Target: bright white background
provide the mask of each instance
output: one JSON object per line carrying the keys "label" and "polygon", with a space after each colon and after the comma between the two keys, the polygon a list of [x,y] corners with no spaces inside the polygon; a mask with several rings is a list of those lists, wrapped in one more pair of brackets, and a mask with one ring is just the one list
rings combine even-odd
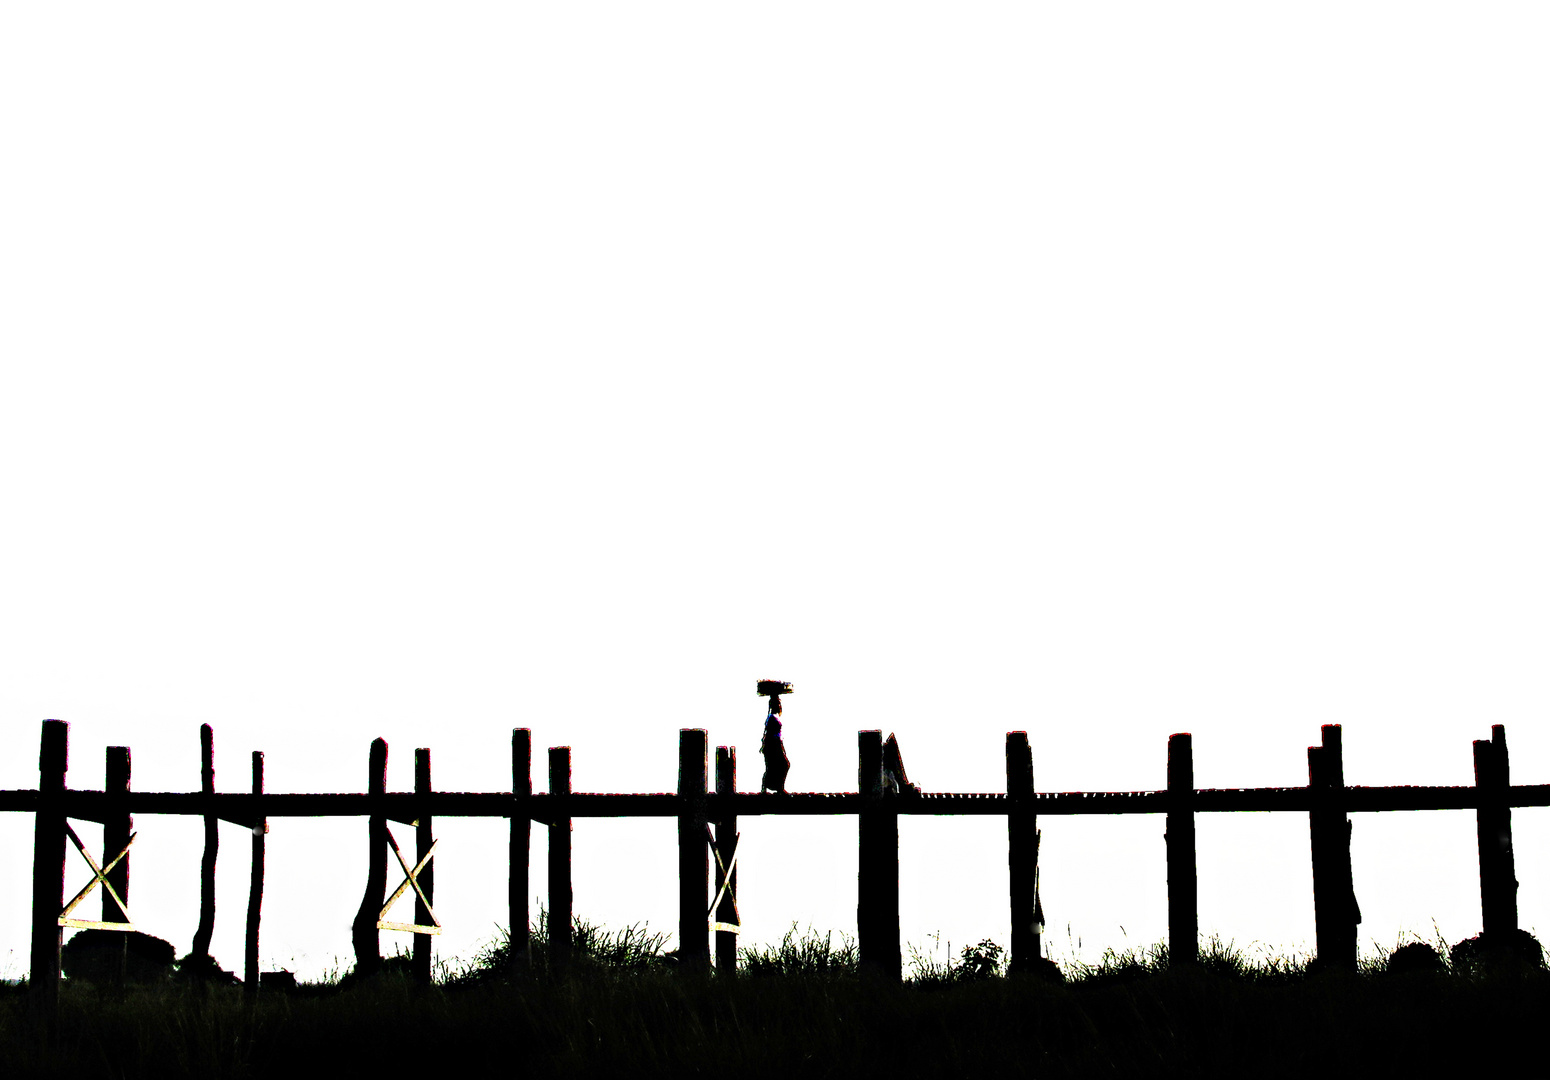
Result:
{"label": "bright white background", "polygon": [[[1005,731],[1029,730],[1039,790],[1159,789],[1169,733],[1193,731],[1200,787],[1302,784],[1320,723],[1343,723],[1349,783],[1472,783],[1470,742],[1506,723],[1518,783],[1550,781],[1550,511],[1546,502],[1549,18],[1537,4],[314,4],[11,7],[0,25],[0,788],[35,787],[39,720],[71,721],[71,786],[100,787],[105,745],[131,745],[137,789],[197,789],[199,724],[215,725],[218,789],[247,790],[249,751],[265,750],[270,791],[362,791],[371,739],[390,741],[389,787],[410,789],[414,747],[430,745],[438,788],[507,790],[510,729],[532,727],[539,789],[546,746],[572,745],[577,791],[670,791],[681,726],[739,748],[743,790],[759,782],[760,676],[794,681],[786,722],[793,790],[853,790],[858,728],[898,732],[912,777],[930,790],[1000,791]],[[1167,932],[1162,818],[1043,818],[1047,949],[1063,962],[1162,940]],[[1358,816],[1352,848],[1364,949],[1480,929],[1472,813]],[[1199,820],[1201,928],[1257,952],[1311,950],[1313,923],[1306,817],[1262,814]],[[347,965],[367,859],[364,821],[287,819],[272,825],[262,961],[312,977]],[[904,820],[899,851],[904,940],[937,953],[1008,933],[1004,825],[997,819]],[[745,819],[741,886],[747,945],[776,941],[788,927],[855,932],[855,819]],[[592,922],[677,932],[673,824],[578,821],[574,909]],[[469,957],[504,922],[504,822],[443,821],[436,869],[441,958]],[[200,822],[140,816],[130,906],[140,926],[186,950],[197,923]],[[0,974],[26,969],[31,818],[0,820]],[[1514,814],[1522,925],[1550,931],[1550,815]],[[249,837],[223,824],[214,953],[240,970]],[[543,830],[534,830],[533,893],[546,895]],[[67,895],[88,880],[73,854]]]}

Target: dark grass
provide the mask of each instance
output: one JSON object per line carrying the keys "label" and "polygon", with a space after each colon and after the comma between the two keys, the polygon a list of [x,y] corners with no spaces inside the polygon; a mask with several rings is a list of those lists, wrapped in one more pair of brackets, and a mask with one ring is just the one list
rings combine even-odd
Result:
{"label": "dark grass", "polygon": [[409,1076],[429,1070],[481,1076],[713,1076],[742,1077],[965,1076],[989,1069],[1002,1076],[1291,1076],[1331,1070],[1434,1075],[1456,1069],[1540,1069],[1540,1024],[1550,1002],[1550,972],[1525,965],[1410,974],[1389,973],[1383,956],[1354,973],[1310,970],[1305,959],[1250,961],[1228,943],[1206,942],[1198,965],[1170,969],[1163,946],[1106,956],[1096,965],[1067,967],[1068,982],[1005,977],[1004,956],[989,941],[964,949],[952,964],[934,964],[916,955],[903,985],[882,985],[858,973],[855,944],[849,937],[790,931],[779,945],[743,952],[735,980],[681,971],[658,936],[639,926],[608,932],[578,921],[575,961],[564,978],[549,970],[543,920],[535,933],[531,976],[513,979],[505,972],[506,942],[500,937],[462,969],[442,971],[435,987],[416,988],[399,960],[373,980],[343,988],[334,982],[263,994],[251,1009],[235,989],[172,983],[114,993],[75,981],[63,986],[57,1042],[40,1048],[18,989],[0,999],[0,1076],[299,1077],[324,1071]]}

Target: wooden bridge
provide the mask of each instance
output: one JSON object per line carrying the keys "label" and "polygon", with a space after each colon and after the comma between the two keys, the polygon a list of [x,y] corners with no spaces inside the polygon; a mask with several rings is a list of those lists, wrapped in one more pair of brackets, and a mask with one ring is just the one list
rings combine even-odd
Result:
{"label": "wooden bridge", "polygon": [[[1477,816],[1483,930],[1501,937],[1518,928],[1510,808],[1550,805],[1550,785],[1511,786],[1504,727],[1473,743],[1475,786],[1346,786],[1339,725],[1324,725],[1321,744],[1308,749],[1310,784],[1297,788],[1195,789],[1190,734],[1169,737],[1166,789],[1140,792],[1036,793],[1027,733],[1007,733],[1005,792],[899,794],[884,783],[882,732],[858,732],[858,791],[835,793],[752,793],[736,791],[736,748],[716,748],[714,789],[708,787],[708,734],[702,729],[680,730],[678,788],[672,793],[586,793],[570,791],[571,748],[548,749],[548,792],[533,792],[530,730],[512,731],[512,790],[492,793],[434,791],[430,782],[430,750],[417,749],[414,792],[386,792],[386,742],[371,743],[366,793],[271,793],[263,791],[263,753],[253,752],[251,792],[217,794],[213,789],[213,732],[201,727],[202,783],[198,792],[131,791],[129,748],[108,746],[105,791],[75,790],[66,786],[68,723],[48,719],[42,726],[39,788],[0,791],[0,810],[35,814],[31,971],[33,997],[51,1013],[57,1004],[63,926],[133,929],[127,910],[133,814],[195,815],[205,819],[201,916],[191,953],[209,952],[219,820],[252,829],[252,860],[243,981],[250,994],[258,989],[258,944],[267,822],[270,817],[366,817],[370,862],[365,895],[352,928],[357,970],[367,974],[380,965],[379,930],[405,930],[416,934],[412,971],[424,982],[430,979],[429,937],[440,931],[433,912],[433,821],[438,817],[497,817],[510,819],[508,896],[512,963],[518,970],[529,962],[529,879],[532,824],[548,827],[549,963],[563,968],[572,946],[571,821],[591,817],[674,817],[678,823],[680,965],[708,969],[713,931],[717,971],[734,971],[739,923],[736,900],[737,820],[747,815],[855,815],[858,820],[858,947],[863,971],[890,980],[901,978],[897,824],[899,815],[998,815],[1007,818],[1011,974],[1030,970],[1040,955],[1040,927],[1036,925],[1039,815],[1160,813],[1166,815],[1170,962],[1197,959],[1195,813],[1286,810],[1309,814],[1318,955],[1339,966],[1355,968],[1357,909],[1352,889],[1349,813],[1473,809]],[[95,876],[67,907],[63,902],[67,841],[73,841]],[[102,862],[95,861],[67,823],[71,817],[104,825]],[[414,828],[416,865],[411,867],[389,829],[389,821]],[[409,889],[415,894],[414,922],[389,922],[387,909]],[[100,883],[102,919],[72,918],[70,912]],[[389,852],[396,855],[405,880],[384,904]]]}

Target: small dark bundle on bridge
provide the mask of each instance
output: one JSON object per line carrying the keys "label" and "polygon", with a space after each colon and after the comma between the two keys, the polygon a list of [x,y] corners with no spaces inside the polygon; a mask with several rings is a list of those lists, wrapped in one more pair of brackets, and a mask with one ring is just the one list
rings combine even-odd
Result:
{"label": "small dark bundle on bridge", "polygon": [[904,767],[898,741],[895,735],[890,733],[883,747],[883,778],[885,787],[897,794],[916,796],[921,794],[920,787],[910,782]]}

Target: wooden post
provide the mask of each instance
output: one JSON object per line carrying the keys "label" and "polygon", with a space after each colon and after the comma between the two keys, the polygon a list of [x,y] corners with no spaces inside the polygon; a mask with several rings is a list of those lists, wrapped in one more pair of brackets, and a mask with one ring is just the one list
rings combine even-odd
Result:
{"label": "wooden post", "polygon": [[1480,793],[1477,823],[1482,912],[1482,929],[1487,938],[1502,942],[1518,928],[1515,868],[1511,837],[1510,780],[1504,725],[1493,725],[1491,740],[1473,742],[1476,785]]}
{"label": "wooden post", "polygon": [[[263,889],[267,818],[256,809],[252,827],[250,885],[246,922],[244,957],[244,992],[249,999],[257,994],[260,982],[259,957],[259,937],[261,904]],[[264,754],[255,750],[252,754],[252,794],[261,797],[264,789]]]}
{"label": "wooden post", "polygon": [[385,896],[387,863],[387,829],[385,809],[379,799],[386,792],[386,770],[388,747],[384,739],[378,738],[371,743],[368,776],[368,795],[380,797],[372,803],[368,821],[369,847],[368,879],[362,902],[352,927],[352,937],[356,957],[355,974],[362,976],[374,975],[381,967],[379,930],[377,926]]}
{"label": "wooden post", "polygon": [[[201,900],[199,921],[189,953],[196,958],[209,955],[215,912],[215,874],[218,846],[218,819],[214,813],[206,813],[204,817],[204,849],[201,862],[200,894]],[[213,729],[208,723],[200,726],[201,760],[201,792],[206,795],[214,794],[213,745]]]}
{"label": "wooden post", "polygon": [[[716,752],[716,792],[722,799],[715,830],[715,838],[721,862],[716,871],[715,887],[721,898],[715,913],[716,921],[729,924],[741,924],[739,908],[734,899],[737,892],[737,871],[734,862],[737,844],[737,819],[732,799],[736,791],[736,764],[735,747],[720,746]],[[739,934],[718,930],[716,934],[716,970],[719,975],[735,975],[738,940]],[[723,871],[730,866],[730,876]],[[727,891],[721,894],[724,885]]]}
{"label": "wooden post", "polygon": [[858,784],[864,802],[858,820],[858,948],[862,973],[888,981],[899,982],[902,973],[899,920],[897,813],[884,794],[882,778],[882,733],[876,730],[858,732],[859,769]]}
{"label": "wooden post", "polygon": [[57,1016],[62,935],[59,919],[62,912],[66,847],[64,796],[68,757],[68,722],[46,719],[42,726],[39,765],[40,774],[35,821],[33,876],[30,994],[36,1017],[50,1033]]}
{"label": "wooden post", "polygon": [[509,927],[508,958],[512,974],[531,972],[529,907],[528,900],[530,866],[531,820],[527,799],[532,793],[530,729],[518,728],[512,731],[512,788],[515,804],[510,821],[508,894]]}
{"label": "wooden post", "polygon": [[1504,725],[1492,725],[1492,743],[1495,753],[1496,781],[1500,795],[1499,809],[1500,813],[1502,865],[1501,870],[1505,898],[1503,908],[1509,919],[1505,929],[1510,933],[1518,929],[1518,914],[1516,904],[1516,896],[1519,883],[1515,875],[1515,859],[1511,837],[1510,774],[1509,758]]}
{"label": "wooden post", "polygon": [[1041,931],[1036,921],[1037,828],[1031,750],[1027,733],[1023,731],[1007,732],[1005,747],[1008,806],[1008,854],[1011,918],[1010,951],[1008,973],[1014,975],[1032,972],[1040,955]]}
{"label": "wooden post", "polygon": [[1167,782],[1169,801],[1165,838],[1166,845],[1169,922],[1169,963],[1194,963],[1198,958],[1198,936],[1196,834],[1193,806],[1195,794],[1192,759],[1192,737],[1188,732],[1170,736],[1168,743]]}
{"label": "wooden post", "polygon": [[[429,986],[431,982],[432,952],[432,934],[415,933],[411,969],[413,979],[421,986]],[[416,877],[426,900],[417,894],[415,900],[415,923],[422,926],[431,924],[432,916],[426,902],[434,903],[434,882],[433,863],[427,863]],[[416,866],[429,852],[433,841],[431,816],[426,806],[422,804],[416,809]],[[431,768],[429,748],[417,748],[415,752],[415,793],[420,796],[428,796],[431,792]]]}
{"label": "wooden post", "polygon": [[702,729],[682,729],[680,733],[678,791],[680,806],[678,817],[679,890],[679,964],[681,970],[705,971],[709,964],[709,940],[707,894],[708,864],[706,788],[707,784],[707,732]]}
{"label": "wooden post", "polygon": [[[568,817],[556,817],[549,827],[548,856],[549,895],[548,962],[551,974],[562,974],[568,969],[572,950],[572,909],[573,899],[571,873],[572,819]],[[551,747],[549,751],[549,792],[555,795],[569,795],[571,786],[571,764],[570,747]]]}
{"label": "wooden post", "polygon": [[[128,809],[127,800],[131,783],[131,752],[129,747],[106,747],[105,774],[105,792],[107,800],[103,837],[103,856],[101,865],[105,866],[127,847],[133,831],[133,819]],[[126,906],[129,899],[130,857],[127,853],[105,877]],[[101,922],[129,922],[129,914],[106,889],[101,889]]]}
{"label": "wooden post", "polygon": [[1323,746],[1309,748],[1310,787],[1313,801],[1310,817],[1317,956],[1327,965],[1355,970],[1357,957],[1357,929],[1361,917],[1354,895],[1350,856],[1350,824],[1344,807],[1342,743],[1340,725],[1322,725]]}

